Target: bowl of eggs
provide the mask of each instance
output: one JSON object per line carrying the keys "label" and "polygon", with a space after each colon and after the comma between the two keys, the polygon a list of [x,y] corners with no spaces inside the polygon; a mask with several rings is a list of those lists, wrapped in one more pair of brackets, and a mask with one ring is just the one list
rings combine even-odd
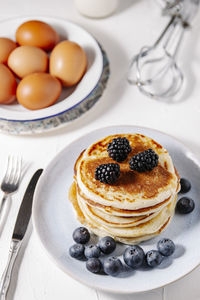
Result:
{"label": "bowl of eggs", "polygon": [[16,18],[0,22],[0,130],[17,134],[42,132],[65,124],[76,118],[93,106],[102,94],[107,82],[109,75],[109,65],[106,54],[93,36],[81,27],[71,22],[64,20],[53,18]]}

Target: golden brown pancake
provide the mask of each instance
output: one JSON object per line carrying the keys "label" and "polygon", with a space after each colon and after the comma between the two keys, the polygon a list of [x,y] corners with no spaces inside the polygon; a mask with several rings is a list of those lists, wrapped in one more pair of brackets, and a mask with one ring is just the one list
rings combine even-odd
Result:
{"label": "golden brown pancake", "polygon": [[171,199],[171,197],[168,198],[162,202],[153,206],[148,207],[140,209],[134,210],[127,210],[119,209],[114,207],[108,206],[103,205],[99,203],[96,203],[86,197],[80,189],[76,183],[77,191],[77,192],[81,198],[83,198],[85,202],[89,205],[96,208],[101,209],[106,213],[113,215],[120,216],[124,216],[125,218],[135,216],[145,215],[150,214],[156,211],[161,209],[163,207],[168,204]]}
{"label": "golden brown pancake", "polygon": [[[89,228],[99,236],[112,235],[116,240],[132,244],[148,239],[160,233],[169,224],[174,212],[176,195],[179,190],[179,177],[168,152],[160,144],[148,137],[138,134],[119,134],[106,137],[96,142],[81,152],[74,166],[74,182],[70,188],[69,197],[72,202],[78,218],[80,222]],[[100,164],[117,163],[108,156],[107,150],[107,146],[113,139],[118,137],[125,137],[129,140],[132,150],[125,161],[118,163],[120,166],[120,177],[114,184],[110,185],[102,183],[95,179],[95,170]],[[159,163],[153,170],[141,173],[129,169],[129,161],[132,156],[148,149],[153,149],[159,156]]]}
{"label": "golden brown pancake", "polygon": [[[78,159],[75,165],[75,179],[79,188],[90,201],[101,205],[110,206],[118,209],[129,210],[133,210],[140,209],[156,205],[164,201],[176,192],[179,179],[176,174],[171,158],[166,150],[161,146],[150,138],[142,136],[138,134],[123,134],[129,139],[132,149],[132,151],[124,162],[120,163],[120,176],[116,183],[112,185],[108,185],[96,180],[94,174],[97,167],[101,164],[103,164],[115,162],[109,157],[106,149],[108,144],[115,136],[111,136],[99,141],[84,151]],[[159,155],[159,164],[151,171],[141,173],[130,170],[128,162],[132,155],[138,153],[137,151],[149,149],[147,148],[153,148]]]}
{"label": "golden brown pancake", "polygon": [[[153,198],[159,193],[159,189],[163,188],[169,183],[172,178],[172,174],[164,167],[160,165],[160,164],[156,167],[150,172],[139,173],[134,171],[130,170],[128,163],[124,162],[125,163],[120,163],[120,170],[121,174],[119,179],[116,183],[111,186],[104,184],[103,191],[101,194],[99,191],[99,195],[103,198],[105,193],[111,190],[114,193],[118,192],[123,193],[125,198],[126,193],[131,194],[138,194],[143,193],[143,197],[147,199]],[[105,157],[97,159],[89,159],[81,161],[80,166],[80,172],[84,170],[87,175],[87,179],[84,183],[86,187],[90,188],[89,182],[93,181],[94,177],[95,170],[99,165],[104,164],[113,163],[112,159],[108,157]],[[96,179],[93,183],[93,188],[97,190],[102,187],[102,183]],[[121,201],[125,200],[118,197],[117,200]]]}
{"label": "golden brown pancake", "polygon": [[77,200],[76,187],[75,183],[73,183],[70,188],[69,193],[69,199],[72,203],[77,215],[77,219],[79,220],[81,224],[87,227],[94,233],[99,236],[105,236],[109,234],[111,236],[117,241],[121,242],[125,244],[133,245],[138,243],[152,238],[156,236],[162,232],[167,226],[169,224],[173,214],[167,218],[163,225],[156,231],[154,233],[150,234],[142,235],[138,237],[116,236],[106,231],[102,230],[101,226],[100,226],[94,222],[89,222],[91,221],[86,220],[85,216],[82,211],[79,205]]}

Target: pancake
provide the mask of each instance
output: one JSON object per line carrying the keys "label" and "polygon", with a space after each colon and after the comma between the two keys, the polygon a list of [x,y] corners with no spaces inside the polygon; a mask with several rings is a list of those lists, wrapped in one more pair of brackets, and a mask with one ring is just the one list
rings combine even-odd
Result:
{"label": "pancake", "polygon": [[152,234],[160,229],[164,223],[166,223],[169,218],[173,213],[175,206],[175,201],[172,201],[169,205],[165,207],[153,218],[145,222],[135,226],[133,225],[129,227],[110,227],[99,223],[96,218],[92,218],[87,212],[84,206],[77,199],[79,207],[80,207],[86,220],[93,224],[97,224],[96,225],[97,228],[101,228],[109,234],[109,235],[121,237],[138,237],[149,234]]}
{"label": "pancake", "polygon": [[[106,137],[96,142],[81,152],[74,166],[74,180],[69,192],[69,198],[73,205],[77,215],[78,220],[91,231],[99,236],[111,236],[116,240],[128,244],[136,244],[140,242],[151,238],[161,233],[167,227],[174,213],[178,191],[180,190],[179,176],[173,164],[171,157],[165,148],[152,139],[140,134],[119,134]],[[128,139],[132,150],[124,161],[120,163],[120,176],[114,184],[109,185],[101,182],[95,179],[95,171],[98,166],[102,164],[106,164],[115,162],[108,156],[107,150],[107,146],[113,139],[118,137],[124,137]],[[132,156],[148,149],[152,149],[159,155],[159,161],[157,166],[153,170],[141,173],[129,169],[129,161]]]}
{"label": "pancake", "polygon": [[138,243],[152,238],[156,236],[162,232],[167,226],[170,222],[174,212],[174,210],[172,207],[173,205],[174,207],[176,202],[176,198],[175,198],[172,206],[171,204],[171,208],[167,211],[169,212],[170,210],[170,213],[164,224],[156,231],[152,233],[134,237],[120,236],[113,235],[109,232],[100,226],[95,222],[88,220],[86,220],[85,216],[83,213],[82,209],[81,209],[77,200],[76,185],[72,184],[69,191],[69,199],[72,203],[74,208],[77,215],[77,219],[81,222],[80,223],[87,227],[95,234],[101,237],[109,235],[113,237],[116,241],[126,244],[131,245],[138,244]]}
{"label": "pancake", "polygon": [[106,214],[115,216],[128,217],[139,216],[143,216],[147,214],[151,214],[160,210],[165,206],[171,201],[171,197],[170,197],[162,202],[154,206],[152,206],[136,210],[127,210],[119,209],[114,207],[102,205],[103,204],[96,203],[89,199],[87,199],[85,195],[81,192],[77,184],[77,192],[82,199],[83,201],[87,202],[88,205],[92,207],[98,211],[100,210],[104,212]]}
{"label": "pancake", "polygon": [[[111,136],[99,141],[87,149],[79,158],[75,166],[75,178],[80,189],[87,198],[98,204],[112,207],[124,210],[135,210],[156,205],[163,202],[176,192],[178,181],[171,157],[163,147],[150,138],[137,134],[125,134],[123,135]],[[120,163],[121,174],[119,180],[113,185],[103,184],[94,178],[94,173],[97,166],[106,163],[113,163],[113,160],[107,155],[107,144],[112,141],[112,139],[121,136],[125,137],[129,140],[132,150],[128,157],[124,162]],[[149,149],[152,148],[159,156],[159,164],[150,172],[139,173],[129,169],[128,161],[136,153]]]}
{"label": "pancake", "polygon": [[104,214],[104,212],[100,210],[96,210],[82,201],[78,194],[77,195],[77,200],[80,205],[79,206],[81,207],[83,212],[85,211],[88,216],[92,219],[96,220],[99,224],[111,227],[130,227],[135,226],[141,223],[143,223],[149,220],[155,216],[158,212],[151,214],[142,216],[130,217],[121,217],[109,215]]}
{"label": "pancake", "polygon": [[[116,241],[125,244],[130,245],[134,245],[145,241],[153,238],[162,233],[166,228],[169,224],[171,220],[171,216],[166,222],[158,231],[153,233],[153,234],[146,235],[138,237],[131,238],[123,237],[116,237],[112,236]],[[106,232],[101,231],[97,228],[93,228],[93,233],[97,235],[98,236],[102,237],[108,235],[108,233]],[[89,224],[88,225],[89,227]]]}
{"label": "pancake", "polygon": [[[152,219],[160,213],[160,210],[156,211],[156,212],[145,215],[132,217],[122,217],[105,214],[102,210],[100,210],[93,208],[82,201],[78,194],[77,193],[77,197],[78,203],[82,203],[81,204],[80,206],[84,208],[83,211],[85,211],[87,215],[97,222],[101,225],[111,227],[120,227],[118,228],[136,226],[142,223],[146,223],[148,221]],[[170,197],[169,204],[170,204],[172,200]]]}

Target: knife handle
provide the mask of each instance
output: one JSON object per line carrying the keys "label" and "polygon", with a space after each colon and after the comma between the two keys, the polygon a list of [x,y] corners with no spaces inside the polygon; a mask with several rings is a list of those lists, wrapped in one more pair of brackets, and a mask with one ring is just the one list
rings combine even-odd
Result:
{"label": "knife handle", "polygon": [[19,249],[21,245],[21,241],[17,240],[12,240],[10,246],[8,261],[4,272],[1,279],[0,284],[0,300],[5,300],[9,285],[10,285],[10,281],[13,268],[15,260],[17,256]]}

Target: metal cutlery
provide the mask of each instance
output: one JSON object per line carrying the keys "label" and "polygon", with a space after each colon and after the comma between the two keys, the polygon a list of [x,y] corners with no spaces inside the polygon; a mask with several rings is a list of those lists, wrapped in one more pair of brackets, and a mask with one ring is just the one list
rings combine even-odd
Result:
{"label": "metal cutlery", "polygon": [[36,186],[36,185],[43,170],[39,168],[35,173],[30,181],[25,193],[19,210],[14,229],[10,246],[8,261],[7,265],[1,279],[0,284],[0,300],[4,300],[6,299],[6,295],[8,290],[11,278],[12,271],[14,264],[16,258],[21,245],[28,226],[31,215],[32,209],[32,205],[33,197]]}
{"label": "metal cutlery", "polygon": [[0,215],[1,215],[3,207],[7,197],[12,194],[18,190],[21,175],[22,165],[22,158],[18,156],[19,157],[12,156],[8,156],[6,171],[6,172],[1,184],[1,189],[4,193],[3,197],[0,204]]}

